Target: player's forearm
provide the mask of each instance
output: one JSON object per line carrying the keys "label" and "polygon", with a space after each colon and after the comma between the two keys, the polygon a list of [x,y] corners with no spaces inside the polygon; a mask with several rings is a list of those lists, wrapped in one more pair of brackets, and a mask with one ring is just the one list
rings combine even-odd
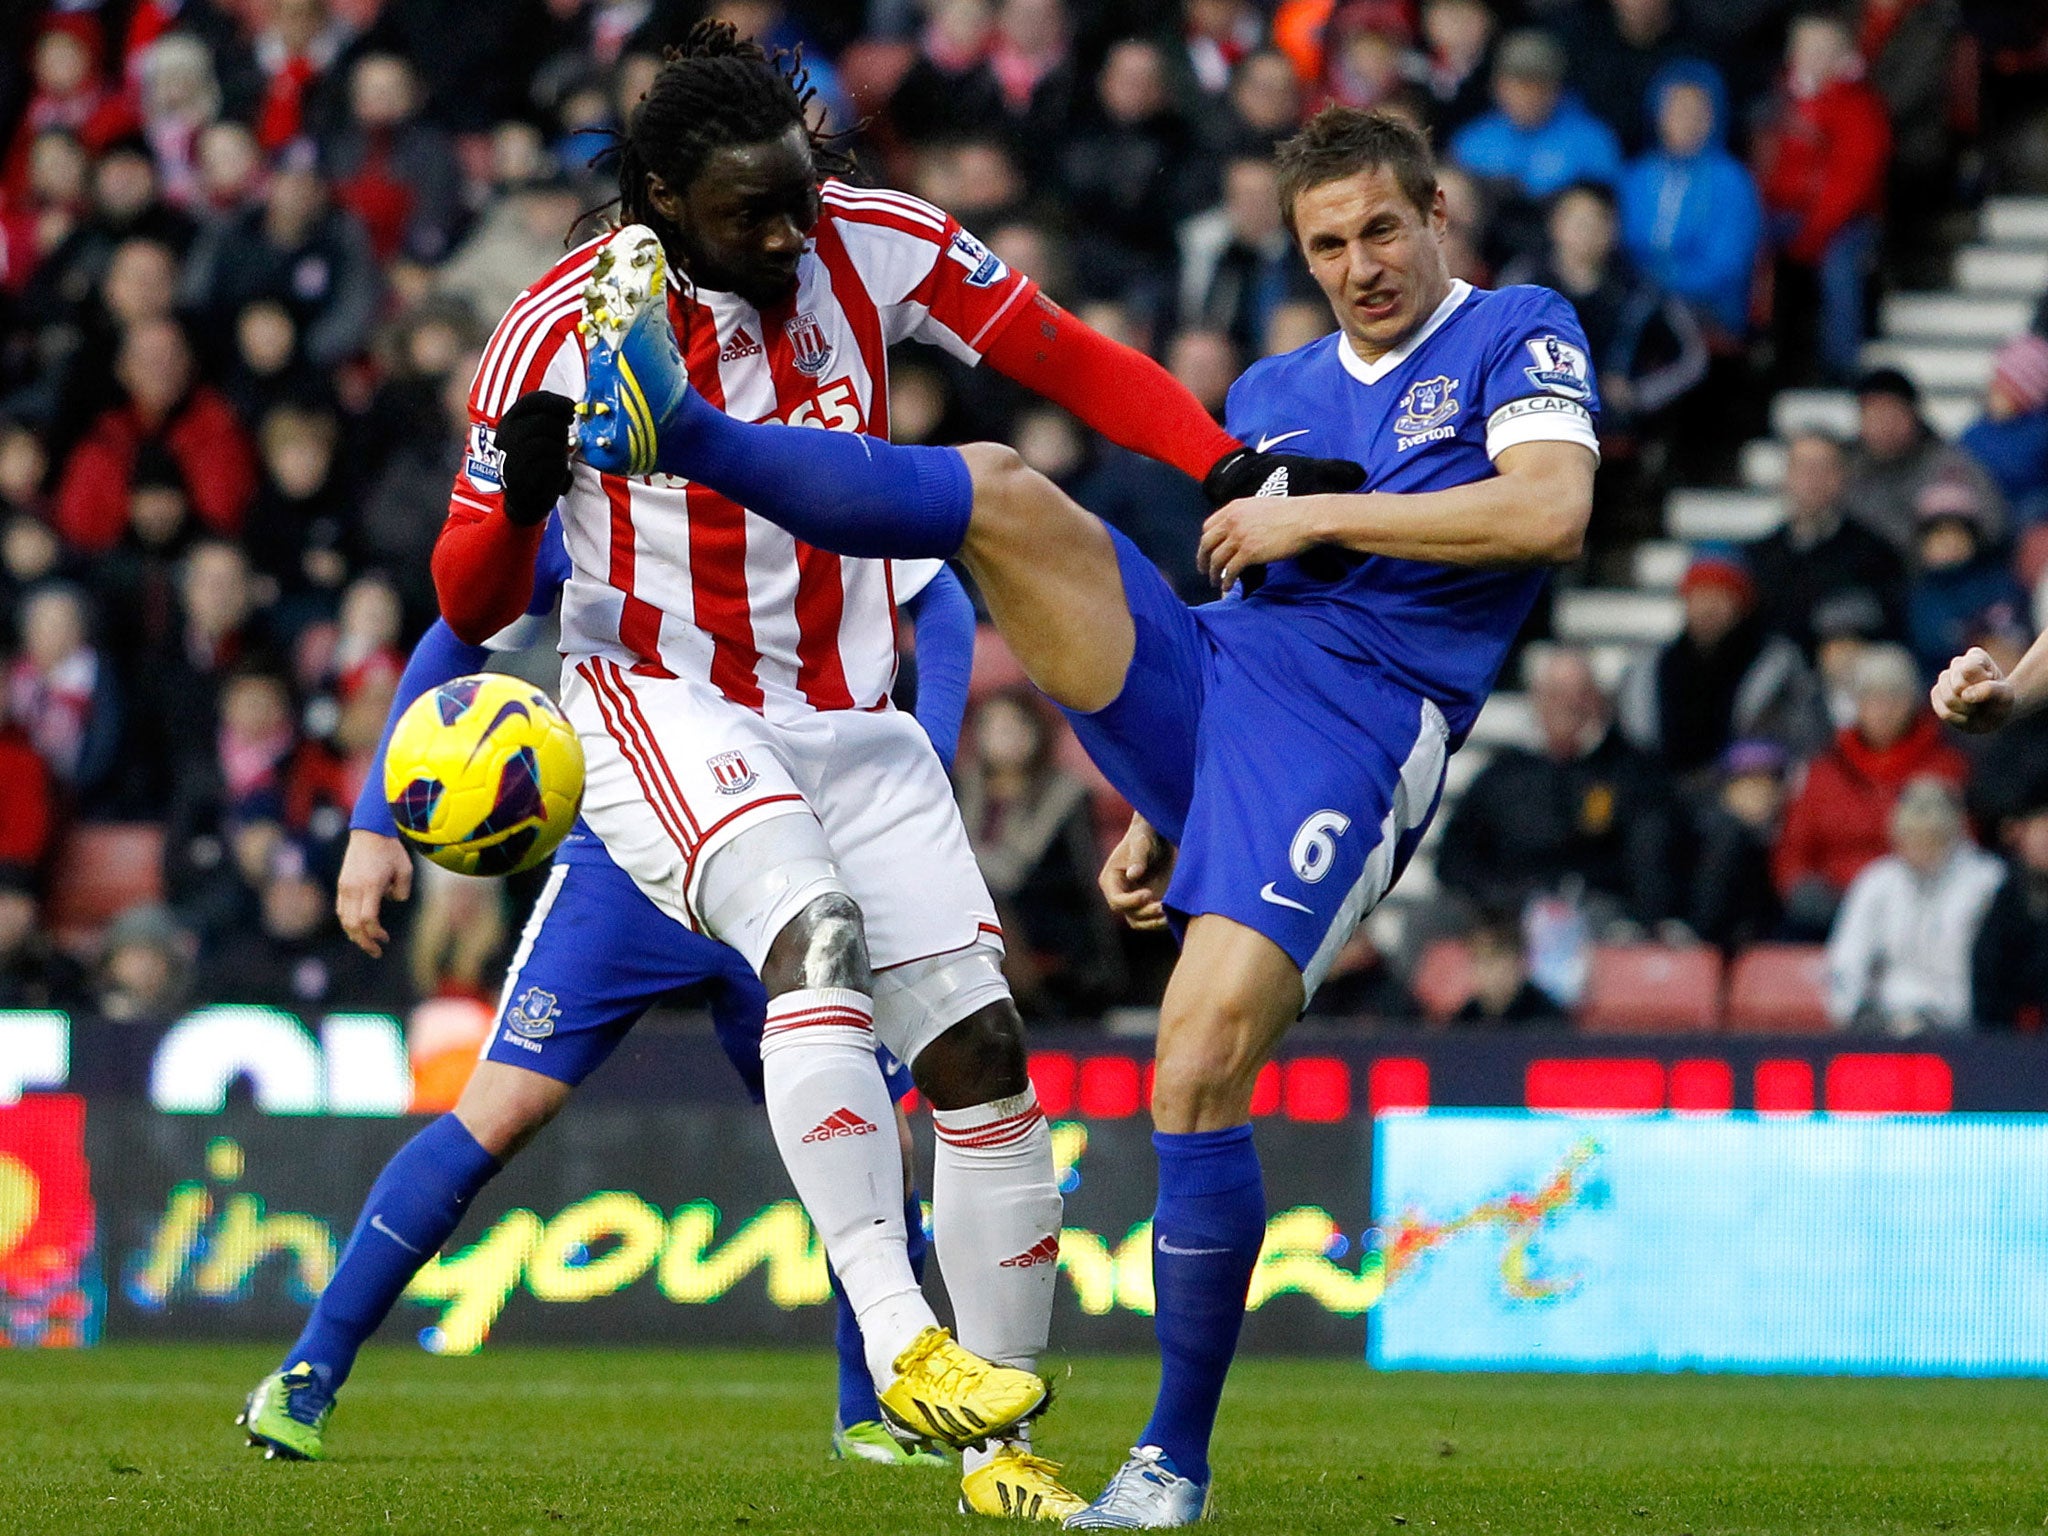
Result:
{"label": "player's forearm", "polygon": [[1365,493],[1311,497],[1306,511],[1318,541],[1365,553],[1413,560],[1476,566],[1555,564],[1574,560],[1581,551],[1591,505],[1591,456],[1582,473],[1565,466],[1516,475],[1503,474],[1449,489],[1419,493]]}
{"label": "player's forearm", "polygon": [[524,526],[514,524],[500,512],[474,518],[459,511],[450,514],[432,555],[432,572],[441,613],[456,636],[464,643],[478,646],[522,616],[532,595],[536,560],[546,523]]}

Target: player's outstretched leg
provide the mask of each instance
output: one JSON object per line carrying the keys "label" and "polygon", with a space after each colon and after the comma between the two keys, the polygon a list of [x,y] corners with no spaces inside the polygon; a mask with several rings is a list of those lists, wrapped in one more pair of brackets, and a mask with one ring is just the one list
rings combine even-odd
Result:
{"label": "player's outstretched leg", "polygon": [[488,1062],[479,1065],[460,1106],[491,1141],[487,1147],[456,1112],[442,1115],[408,1141],[389,1162],[370,1191],[338,1267],[281,1366],[253,1389],[238,1420],[252,1444],[273,1458],[317,1460],[324,1456],[324,1435],[337,1394],[351,1372],[360,1346],[379,1327],[411,1279],[451,1236],[472,1199],[523,1141],[558,1109],[569,1088],[536,1073]]}
{"label": "player's outstretched leg", "polygon": [[1300,974],[1287,954],[1266,937],[1224,917],[1196,917],[1162,1005],[1153,1102],[1159,1186],[1153,1226],[1155,1329],[1161,1352],[1161,1379],[1154,1412],[1130,1457],[1090,1507],[1066,1521],[1071,1528],[1166,1528],[1190,1524],[1205,1513],[1210,1489],[1209,1443],[1265,1230],[1265,1197],[1248,1115],[1253,1082],[1304,999]]}

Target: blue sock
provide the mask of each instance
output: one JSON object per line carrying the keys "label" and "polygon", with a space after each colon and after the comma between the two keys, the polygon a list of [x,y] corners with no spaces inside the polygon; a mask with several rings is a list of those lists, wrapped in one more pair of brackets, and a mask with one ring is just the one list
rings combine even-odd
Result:
{"label": "blue sock", "polygon": [[[828,1275],[838,1302],[835,1342],[838,1359],[838,1421],[841,1427],[858,1423],[879,1421],[882,1416],[864,1353],[864,1342],[855,1313],[840,1284],[837,1274],[828,1268]],[[907,1254],[914,1275],[922,1282],[928,1246],[920,1197],[913,1190],[906,1199],[905,1213]]]}
{"label": "blue sock", "polygon": [[1161,1350],[1161,1382],[1155,1410],[1140,1443],[1161,1446],[1180,1473],[1205,1484],[1209,1481],[1208,1449],[1223,1385],[1239,1336],[1250,1281],[1264,1237],[1266,1212],[1261,1172],[1249,1125],[1215,1131],[1152,1136],[1159,1161],[1159,1192],[1153,1228],[1155,1331]]}
{"label": "blue sock", "polygon": [[659,461],[661,469],[698,481],[782,527],[804,543],[845,555],[872,558],[946,558],[956,553],[965,537],[973,502],[972,480],[963,458],[954,448],[895,444],[868,435],[737,421],[691,390],[660,428]]}
{"label": "blue sock", "polygon": [[501,1167],[451,1112],[432,1121],[395,1154],[372,1187],[337,1269],[284,1362],[287,1367],[303,1361],[313,1365],[330,1391],[338,1390],[350,1373],[359,1348],[383,1321],[408,1283],[452,1234],[472,1197]]}

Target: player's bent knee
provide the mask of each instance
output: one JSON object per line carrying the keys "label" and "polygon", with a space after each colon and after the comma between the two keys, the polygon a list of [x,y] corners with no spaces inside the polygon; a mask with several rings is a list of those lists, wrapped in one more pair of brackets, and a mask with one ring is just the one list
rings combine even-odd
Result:
{"label": "player's bent knee", "polygon": [[867,993],[873,987],[861,911],[849,894],[834,892],[818,896],[782,928],[772,943],[759,973],[771,997],[802,988],[843,988]]}
{"label": "player's bent knee", "polygon": [[1152,1112],[1159,1129],[1171,1131],[1210,1129],[1238,1123],[1248,1114],[1253,1088],[1268,1053],[1253,1046],[1251,1032],[1231,1027],[1227,1017],[1220,1015],[1174,1028],[1162,1028],[1154,1069]]}
{"label": "player's bent knee", "polygon": [[1006,999],[990,1005],[951,1026],[919,1054],[911,1069],[919,1089],[938,1110],[964,1109],[1022,1093],[1029,1084],[1022,1022],[1013,1003]]}
{"label": "player's bent knee", "polygon": [[567,1083],[522,1068],[486,1060],[477,1065],[452,1112],[483,1149],[502,1163],[515,1154],[557,1114],[572,1090]]}

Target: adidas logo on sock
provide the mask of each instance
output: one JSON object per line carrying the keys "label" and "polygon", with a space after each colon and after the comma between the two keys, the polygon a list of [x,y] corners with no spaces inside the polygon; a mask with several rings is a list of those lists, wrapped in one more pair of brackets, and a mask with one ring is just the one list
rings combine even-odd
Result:
{"label": "adidas logo on sock", "polygon": [[1059,1256],[1059,1240],[1057,1234],[1050,1234],[1041,1239],[1026,1251],[1000,1262],[999,1267],[1028,1268],[1043,1264],[1056,1263]]}
{"label": "adidas logo on sock", "polygon": [[721,362],[732,362],[763,353],[762,344],[743,327],[736,331],[720,352]]}
{"label": "adidas logo on sock", "polygon": [[841,1137],[865,1135],[876,1131],[875,1125],[847,1108],[841,1108],[828,1116],[802,1138],[803,1145],[822,1142]]}

